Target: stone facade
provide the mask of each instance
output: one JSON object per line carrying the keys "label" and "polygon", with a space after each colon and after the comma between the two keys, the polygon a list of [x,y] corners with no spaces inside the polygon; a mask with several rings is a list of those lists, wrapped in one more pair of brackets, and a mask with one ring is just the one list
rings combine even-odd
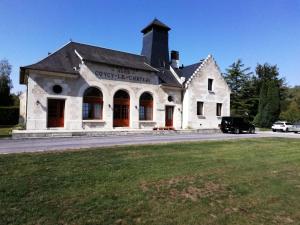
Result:
{"label": "stone facade", "polygon": [[[221,117],[230,115],[230,90],[227,84],[222,76],[218,67],[216,63],[210,55],[195,72],[186,85],[186,90],[184,95],[183,106],[184,110],[183,123],[183,128],[217,128],[221,121]],[[197,115],[197,102],[203,102],[203,115]],[[221,112],[220,116],[216,116],[216,106],[217,102],[222,104]],[[208,91],[208,79],[213,79],[212,91]]]}
{"label": "stone facade", "polygon": [[[222,103],[222,116],[228,116],[230,105],[230,91],[219,70],[213,58],[210,55],[203,64],[197,69],[184,88],[178,88],[159,85],[158,77],[155,73],[135,70],[132,72],[139,77],[141,81],[124,81],[100,77],[104,73],[109,74],[117,69],[113,66],[89,64],[80,64],[79,74],[76,78],[61,75],[33,72],[28,75],[27,87],[28,89],[28,98],[26,126],[26,130],[46,130],[47,128],[48,99],[65,99],[64,122],[64,127],[59,129],[72,130],[85,130],[96,129],[109,130],[113,129],[113,99],[114,93],[119,90],[125,90],[130,95],[130,123],[129,128],[139,129],[140,128],[144,129],[165,126],[165,106],[174,106],[173,125],[174,129],[201,128],[217,128],[221,117],[216,116],[216,103]],[[103,115],[102,120],[82,120],[82,113],[83,93],[89,87],[95,87],[102,91],[103,97]],[[145,92],[151,93],[153,100],[153,120],[149,121],[139,121],[139,102],[140,96]],[[204,112],[203,116],[197,116],[197,101],[204,101]],[[207,82],[208,78],[214,79],[213,91],[207,91]],[[56,95],[51,88],[57,84],[62,87],[62,93]],[[167,100],[169,96],[172,96],[172,101]],[[27,98],[21,98],[25,101]]]}
{"label": "stone facade", "polygon": [[40,130],[57,129],[69,131],[96,130],[108,131],[118,127],[125,127],[129,129],[151,129],[155,128],[182,129],[214,129],[219,127],[221,116],[230,116],[230,91],[213,57],[209,55],[206,59],[185,67],[179,67],[179,52],[173,50],[169,58],[169,33],[171,29],[159,20],[155,19],[142,30],[143,36],[143,42],[142,55],[128,53],[75,42],[70,42],[52,54],[37,63],[20,68],[20,82],[27,85],[27,94],[21,97],[21,113],[27,130]]}

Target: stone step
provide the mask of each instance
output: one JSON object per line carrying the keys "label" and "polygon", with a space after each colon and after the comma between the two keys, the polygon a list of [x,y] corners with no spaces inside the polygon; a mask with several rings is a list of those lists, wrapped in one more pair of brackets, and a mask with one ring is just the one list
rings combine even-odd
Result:
{"label": "stone step", "polygon": [[190,130],[192,129],[186,130],[132,130],[128,129],[112,130],[105,131],[89,130],[72,131],[54,130],[39,131],[33,130],[13,130],[12,135],[12,139],[39,138],[44,138],[67,137],[82,137],[86,136],[93,137],[118,136],[122,136],[126,135],[127,136],[150,135],[155,135],[186,134],[191,133],[189,134],[203,133],[201,134],[221,133],[220,129],[198,129]]}

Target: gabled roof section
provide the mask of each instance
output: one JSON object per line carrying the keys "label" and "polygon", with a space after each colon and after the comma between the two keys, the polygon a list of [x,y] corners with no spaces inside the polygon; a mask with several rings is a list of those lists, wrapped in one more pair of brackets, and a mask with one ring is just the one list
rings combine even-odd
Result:
{"label": "gabled roof section", "polygon": [[181,88],[182,87],[182,83],[181,85],[180,83],[173,74],[170,70],[166,69],[160,69],[159,73],[158,74],[160,82],[160,84],[167,86],[176,87]]}
{"label": "gabled roof section", "polygon": [[25,74],[25,70],[29,69],[34,70],[39,70],[43,71],[64,73],[77,75],[79,73],[74,69],[83,61],[87,61],[95,63],[99,63],[118,66],[140,70],[152,72],[156,72],[159,71],[149,65],[147,61],[146,57],[129,53],[108,49],[85,44],[78,43],[74,42],[70,42],[52,54],[48,56],[40,61],[34,64],[26,66],[20,68],[20,83],[24,85]]}
{"label": "gabled roof section", "polygon": [[83,61],[87,61],[95,63],[101,63],[111,65],[121,66],[123,67],[136,69],[146,71],[153,72],[157,72],[157,70],[149,65],[145,56],[138,55],[104,48],[78,43],[73,42],[74,46],[74,50],[81,56]]}
{"label": "gabled roof section", "polygon": [[70,42],[52,54],[49,55],[37,63],[22,67],[21,66],[21,70],[24,69],[41,70],[43,71],[58,72],[74,74],[78,73],[74,70],[74,67],[78,66],[80,64],[80,60],[76,55],[74,52],[74,46],[73,42]]}
{"label": "gabled roof section", "polygon": [[151,30],[152,30],[153,27],[155,27],[168,31],[172,29],[170,28],[166,25],[157,19],[155,18],[152,22],[145,27],[141,32],[145,34],[146,33]]}
{"label": "gabled roof section", "polygon": [[218,65],[215,60],[211,54],[210,54],[203,60],[201,60],[199,66],[198,64],[198,68],[196,64],[191,65],[190,68],[189,68],[186,70],[190,72],[186,74],[190,74],[192,72],[191,76],[188,77],[190,78],[186,78],[185,87],[189,87],[188,86],[195,77],[197,76],[198,72],[202,70],[209,62],[213,62],[217,69],[220,73],[222,79],[223,79],[227,86],[230,91],[230,89],[227,83],[222,75],[221,71]]}
{"label": "gabled roof section", "polygon": [[200,62],[186,66],[179,69],[177,69],[177,70],[180,75],[180,76],[185,78],[185,80],[188,80],[199,67],[203,62],[205,60],[200,60]]}

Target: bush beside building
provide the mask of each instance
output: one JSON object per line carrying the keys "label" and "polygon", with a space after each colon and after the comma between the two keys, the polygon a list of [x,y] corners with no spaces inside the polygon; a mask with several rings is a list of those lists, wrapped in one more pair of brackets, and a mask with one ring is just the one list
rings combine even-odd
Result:
{"label": "bush beside building", "polygon": [[19,107],[13,106],[9,106],[7,107],[0,107],[0,126],[3,125],[14,125],[18,124],[19,118]]}

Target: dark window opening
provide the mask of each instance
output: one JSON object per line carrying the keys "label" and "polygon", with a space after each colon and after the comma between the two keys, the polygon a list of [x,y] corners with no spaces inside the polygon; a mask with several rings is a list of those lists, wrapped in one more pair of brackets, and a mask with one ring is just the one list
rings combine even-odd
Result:
{"label": "dark window opening", "polygon": [[169,102],[173,102],[174,100],[173,96],[168,96],[168,100]]}
{"label": "dark window opening", "polygon": [[208,79],[208,90],[211,91],[212,91],[213,81],[213,79]]}
{"label": "dark window opening", "polygon": [[222,103],[217,103],[216,112],[216,116],[221,116],[222,107]]}
{"label": "dark window opening", "polygon": [[197,115],[203,116],[203,107],[204,103],[202,102],[197,102]]}
{"label": "dark window opening", "polygon": [[59,85],[54,85],[52,88],[53,92],[57,94],[58,94],[62,93],[63,90],[61,86]]}

